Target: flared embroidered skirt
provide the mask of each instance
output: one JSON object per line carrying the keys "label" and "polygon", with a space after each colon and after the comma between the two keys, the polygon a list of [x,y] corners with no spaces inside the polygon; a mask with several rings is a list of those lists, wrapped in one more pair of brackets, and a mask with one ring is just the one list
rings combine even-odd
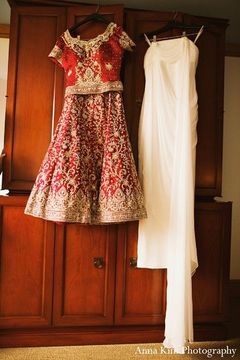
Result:
{"label": "flared embroidered skirt", "polygon": [[41,166],[35,183],[26,206],[25,213],[48,220],[59,222],[74,222],[94,224],[130,221],[146,217],[142,192],[138,179],[127,129],[121,92],[113,91],[100,94],[86,95],[80,95],[74,94],[65,96],[64,107],[52,141]]}

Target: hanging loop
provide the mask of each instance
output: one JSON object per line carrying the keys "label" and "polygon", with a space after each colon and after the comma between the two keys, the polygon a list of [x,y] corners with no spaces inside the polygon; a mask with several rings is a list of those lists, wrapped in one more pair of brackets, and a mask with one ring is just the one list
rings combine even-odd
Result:
{"label": "hanging loop", "polygon": [[98,13],[100,8],[100,0],[98,2],[98,3],[96,11],[96,13]]}

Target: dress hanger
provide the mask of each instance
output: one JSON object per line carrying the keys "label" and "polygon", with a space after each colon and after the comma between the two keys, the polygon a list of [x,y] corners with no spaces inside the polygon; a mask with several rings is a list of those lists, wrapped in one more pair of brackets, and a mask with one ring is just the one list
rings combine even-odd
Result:
{"label": "dress hanger", "polygon": [[146,33],[141,35],[145,36],[145,34],[148,38],[168,31],[176,29],[180,29],[184,31],[183,32],[186,30],[200,30],[202,26],[201,25],[193,24],[187,24],[182,21],[181,22],[176,20],[178,13],[176,12],[173,19],[169,21],[168,22],[167,24],[162,27],[150,32],[144,32]]}
{"label": "dress hanger", "polygon": [[108,24],[111,22],[104,17],[104,16],[99,13],[100,6],[100,2],[99,0],[97,8],[95,12],[87,16],[82,20],[71,27],[70,26],[69,31],[70,33],[75,31],[78,27],[88,22],[92,21],[101,22],[107,24]]}
{"label": "dress hanger", "polygon": [[178,38],[183,37],[187,37],[191,36],[196,35],[196,36],[193,42],[196,43],[198,39],[202,33],[204,29],[204,25],[199,29],[200,30],[196,32],[186,33],[185,31],[181,34],[172,36],[164,37],[160,37],[158,38],[155,34],[152,39],[149,39],[147,35],[145,33],[144,35],[146,42],[150,45],[151,45],[151,41],[155,42],[159,40],[164,40]]}

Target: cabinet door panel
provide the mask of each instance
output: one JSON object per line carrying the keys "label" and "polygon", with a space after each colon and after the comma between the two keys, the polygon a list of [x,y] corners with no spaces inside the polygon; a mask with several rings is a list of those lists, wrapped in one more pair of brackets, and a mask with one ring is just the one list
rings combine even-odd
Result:
{"label": "cabinet door panel", "polygon": [[23,211],[26,201],[26,197],[12,197],[5,199],[0,199],[1,218],[0,221],[1,232],[0,265],[0,327],[28,327],[49,326],[51,323],[52,299],[53,267],[54,231],[54,225],[39,219],[24,215]]}
{"label": "cabinet door panel", "polygon": [[17,191],[30,191],[50,141],[55,117],[59,116],[61,107],[63,91],[62,80],[62,72],[56,70],[56,66],[49,60],[48,55],[64,28],[65,18],[65,10],[61,8],[14,7],[12,11],[8,79],[5,144],[5,151],[7,155],[4,161],[4,168],[3,177],[4,187]]}
{"label": "cabinet door panel", "polygon": [[[197,203],[195,209],[195,222],[199,265],[193,277],[193,287],[194,323],[214,322],[220,323],[226,320],[227,310],[227,293],[229,278],[230,244],[231,210],[231,203],[222,203],[210,202],[208,203]],[[167,274],[166,270],[137,269],[130,266],[130,257],[137,257],[137,223],[130,223],[120,227],[118,242],[117,277],[116,300],[116,324],[163,324],[164,320],[166,303],[166,280]]]}
{"label": "cabinet door panel", "polygon": [[228,295],[229,271],[230,247],[231,208],[231,203],[211,203],[196,203],[196,214],[195,221],[199,266],[193,277],[193,290],[194,322],[222,322],[226,320],[227,306],[226,300]]}
{"label": "cabinet door panel", "polygon": [[[131,142],[135,159],[137,162],[138,156],[137,157],[138,150],[138,130],[140,114],[145,85],[144,64],[144,56],[149,46],[145,40],[143,34],[166,25],[166,23],[172,19],[172,13],[168,12],[129,10],[125,10],[126,18],[126,23],[125,28],[128,34],[136,44],[136,47],[132,53],[126,55],[124,71],[124,98],[126,117]],[[163,34],[171,37],[172,31]],[[180,13],[176,19],[180,21],[182,17]]]}
{"label": "cabinet door panel", "polygon": [[[55,280],[54,309],[54,325],[95,325],[112,324],[113,320],[114,298],[115,266],[115,241],[116,235],[114,226],[89,226],[77,224],[70,224],[57,227]],[[98,264],[99,258],[103,259],[103,264]]]}
{"label": "cabinet door panel", "polygon": [[138,222],[132,222],[125,225],[121,225],[119,230],[118,243],[117,273],[116,292],[116,308],[115,323],[123,325],[124,324],[163,324],[164,322],[165,303],[166,271],[157,269],[139,269],[134,266],[133,261],[137,256],[137,240]]}
{"label": "cabinet door panel", "polygon": [[228,22],[215,19],[209,19],[202,17],[197,17],[185,15],[184,21],[201,25],[210,23],[211,27],[205,29],[197,42],[199,50],[199,59],[196,77],[197,90],[198,96],[199,118],[197,130],[198,134],[197,154],[196,165],[196,194],[207,196],[221,196],[222,170],[222,160],[223,114],[224,77],[225,36],[225,30]]}

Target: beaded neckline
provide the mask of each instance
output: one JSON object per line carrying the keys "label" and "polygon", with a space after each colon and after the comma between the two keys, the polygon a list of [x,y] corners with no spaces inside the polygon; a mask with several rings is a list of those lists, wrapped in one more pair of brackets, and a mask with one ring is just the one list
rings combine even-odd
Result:
{"label": "beaded neckline", "polygon": [[112,35],[117,24],[116,24],[112,22],[108,24],[108,25],[104,32],[98,35],[94,38],[87,40],[83,40],[79,37],[81,36],[79,34],[78,37],[72,37],[68,29],[64,32],[64,37],[67,43],[70,44],[85,45],[90,46],[100,42],[107,41],[111,35]]}

